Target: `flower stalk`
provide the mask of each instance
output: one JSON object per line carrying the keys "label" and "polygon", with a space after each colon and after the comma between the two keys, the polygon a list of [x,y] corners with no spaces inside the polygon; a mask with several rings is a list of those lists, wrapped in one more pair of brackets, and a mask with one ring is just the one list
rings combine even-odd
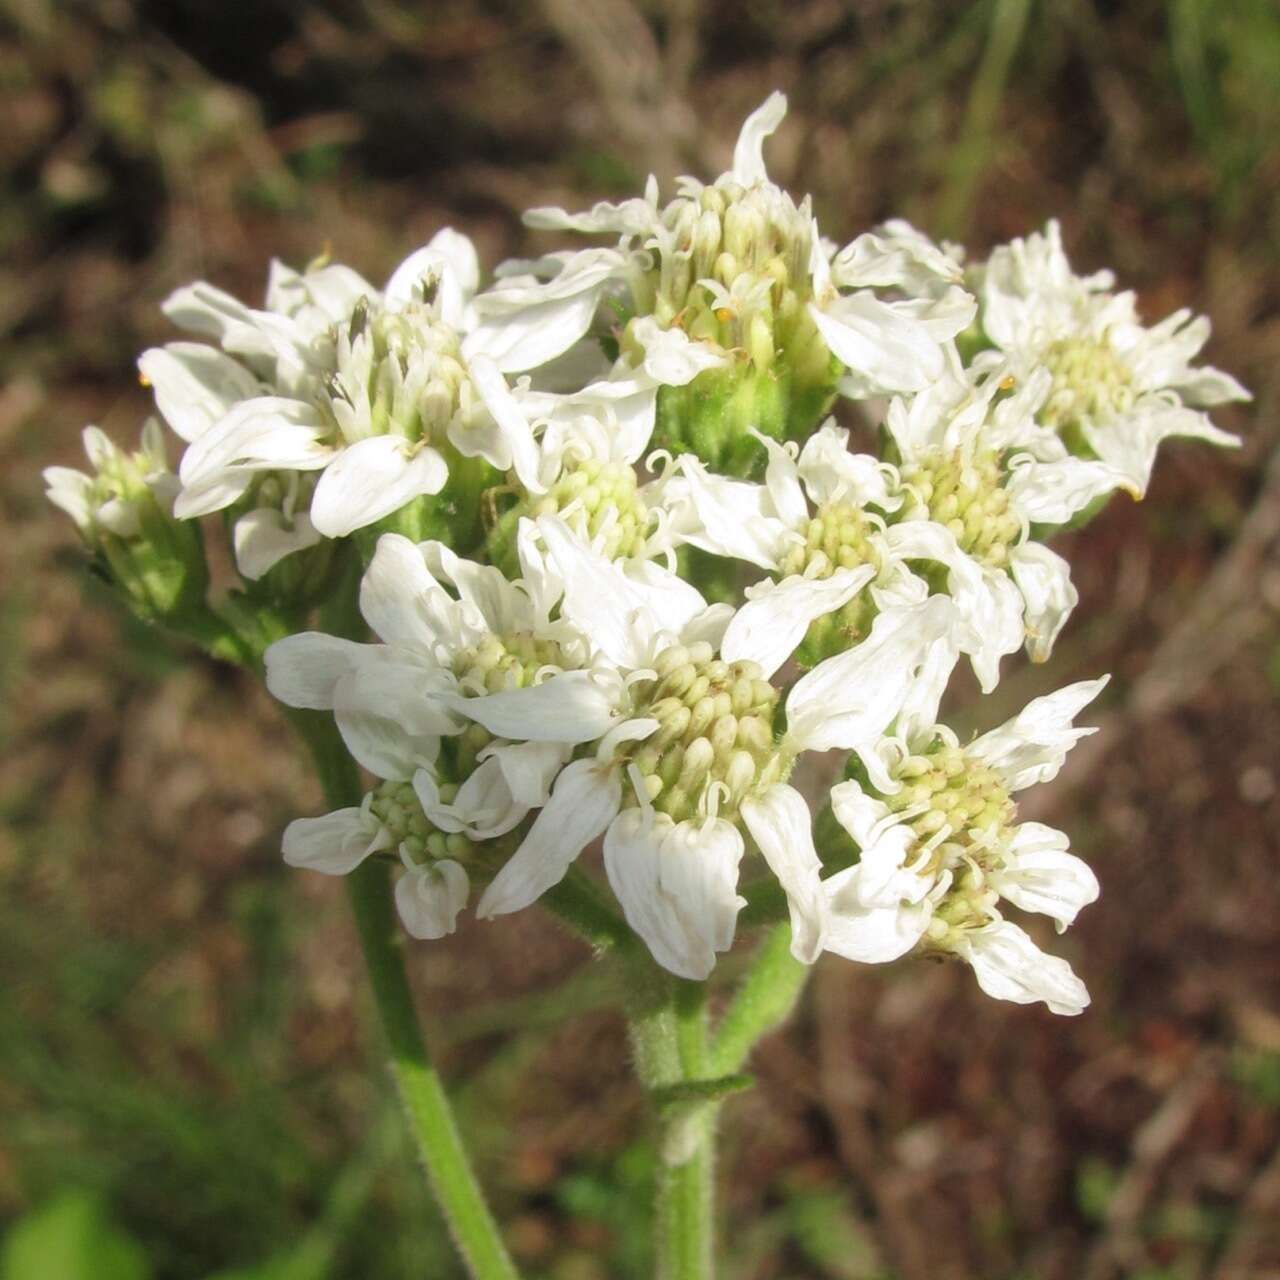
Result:
{"label": "flower stalk", "polygon": [[[453,1240],[473,1280],[515,1280],[518,1276],[470,1163],[441,1076],[430,1058],[415,1009],[402,954],[386,864],[370,859],[346,878],[347,889],[389,1053],[390,1066],[409,1131]],[[328,719],[302,712],[293,718],[311,751],[327,800],[336,807],[358,803],[361,793],[359,774]]]}

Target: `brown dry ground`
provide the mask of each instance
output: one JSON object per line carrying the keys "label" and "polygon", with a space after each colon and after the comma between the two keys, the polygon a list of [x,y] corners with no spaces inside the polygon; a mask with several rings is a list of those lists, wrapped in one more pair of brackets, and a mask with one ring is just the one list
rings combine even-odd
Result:
{"label": "brown dry ground", "polygon": [[[719,173],[741,117],[775,85],[790,92],[793,114],[768,154],[779,180],[812,192],[825,231],[843,237],[896,212],[978,251],[1058,215],[1078,267],[1114,266],[1152,320],[1183,304],[1213,316],[1210,357],[1256,390],[1255,405],[1219,414],[1246,442],[1235,454],[1186,443],[1167,448],[1147,502],[1119,501],[1068,543],[1083,600],[1049,671],[1017,672],[973,720],[989,724],[1032,691],[1111,670],[1103,746],[1037,804],[1094,864],[1105,892],[1058,945],[1089,982],[1095,1005],[1075,1021],[986,1000],[962,969],[906,962],[882,971],[824,962],[796,1019],[756,1055],[761,1088],[727,1106],[722,1176],[731,1276],[941,1280],[1280,1277],[1280,876],[1280,649],[1276,482],[1265,483],[1280,389],[1280,19],[1271,3],[933,3],[676,0],[260,3],[6,0],[0,6],[0,580],[0,1214],[14,1220],[79,1188],[146,1251],[155,1276],[186,1278],[275,1258],[259,1278],[456,1275],[365,1053],[373,1033],[339,887],[279,865],[278,831],[320,800],[267,697],[238,675],[177,649],[129,621],[82,578],[72,530],[42,502],[40,467],[75,462],[85,421],[132,438],[146,406],[131,369],[136,352],[171,335],[155,304],[175,285],[199,276],[254,299],[271,254],[299,264],[327,246],[375,279],[446,221],[475,236],[487,261],[534,246],[517,215],[529,203],[579,204],[634,188],[647,171]],[[411,951],[415,981],[517,1253],[532,1275],[578,1278],[643,1275],[648,1147],[620,1031],[576,944],[531,912]]]}

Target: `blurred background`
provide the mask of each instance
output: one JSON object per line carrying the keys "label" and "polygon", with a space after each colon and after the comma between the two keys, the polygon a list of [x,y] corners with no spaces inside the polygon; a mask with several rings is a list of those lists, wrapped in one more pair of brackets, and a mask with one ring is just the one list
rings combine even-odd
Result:
{"label": "blurred background", "polygon": [[[823,231],[841,240],[892,214],[966,243],[975,254],[1058,215],[1077,270],[1114,267],[1152,321],[1183,305],[1213,317],[1209,358],[1254,389],[1255,404],[1214,414],[1246,442],[1233,454],[1182,441],[1165,447],[1146,503],[1118,499],[1067,547],[1083,598],[1049,670],[1012,670],[996,697],[956,715],[984,728],[1048,687],[1108,670],[1116,674],[1095,736],[1055,785],[1028,796],[1035,816],[1065,827],[1103,881],[1103,898],[1058,945],[1092,988],[1094,1007],[1074,1021],[987,1000],[960,966],[821,964],[794,1022],[756,1054],[760,1089],[726,1106],[721,1177],[731,1280],[1265,1280],[1280,1273],[1280,474],[1270,465],[1280,384],[1280,15],[1272,0],[984,0],[972,4],[839,0],[336,0],[230,5],[213,0],[0,0],[0,1137],[0,1280],[452,1280],[458,1273],[370,1053],[377,1036],[340,885],[281,865],[279,830],[322,802],[269,700],[248,680],[140,628],[86,580],[71,524],[42,501],[41,467],[80,461],[79,430],[89,421],[131,444],[149,404],[132,367],[138,351],[174,336],[156,306],[174,286],[200,276],[256,302],[272,254],[299,265],[327,248],[375,281],[444,223],[467,230],[488,262],[551,243],[520,228],[521,208],[631,194],[646,177],[723,171],[740,121],[775,86],[790,94],[791,114],[767,154],[777,180],[813,194]],[[646,1275],[651,1155],[619,1023],[582,948],[536,911],[410,952],[424,1012],[515,1253],[532,1278],[621,1280]]]}

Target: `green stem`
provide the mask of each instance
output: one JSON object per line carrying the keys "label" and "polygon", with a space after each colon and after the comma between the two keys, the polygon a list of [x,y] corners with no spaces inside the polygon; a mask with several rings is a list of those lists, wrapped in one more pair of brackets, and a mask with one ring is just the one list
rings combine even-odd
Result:
{"label": "green stem", "polygon": [[[657,1280],[712,1280],[714,1273],[714,1154],[715,1106],[697,1102],[665,1104],[660,1117],[655,1251]],[[646,1087],[652,1090],[704,1078],[707,1064],[707,1026],[704,984],[674,980],[645,958],[637,963],[633,980],[630,1027],[637,1071]]]}
{"label": "green stem", "polygon": [[774,928],[761,944],[752,960],[751,968],[720,1021],[708,1059],[709,1074],[714,1077],[729,1076],[742,1070],[752,1050],[762,1037],[785,1021],[792,1011],[810,973],[809,967],[794,959],[790,952],[791,932],[789,925],[784,924]]}
{"label": "green stem", "polygon": [[[406,1119],[436,1197],[443,1210],[455,1244],[474,1280],[516,1280],[517,1275],[469,1162],[441,1077],[430,1060],[417,1017],[399,942],[400,936],[390,895],[389,866],[371,858],[345,879],[390,1056],[390,1064]],[[362,797],[359,776],[330,720],[315,713],[300,712],[291,716],[312,752],[328,803],[340,808],[358,804]]]}

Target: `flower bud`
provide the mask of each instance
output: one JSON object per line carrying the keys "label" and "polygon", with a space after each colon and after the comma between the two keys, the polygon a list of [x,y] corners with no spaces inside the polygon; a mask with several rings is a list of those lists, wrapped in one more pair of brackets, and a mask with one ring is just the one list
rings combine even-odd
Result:
{"label": "flower bud", "polygon": [[138,616],[179,628],[203,613],[208,576],[198,525],[176,520],[171,513],[179,482],[167,467],[160,424],[152,418],[143,429],[140,450],[130,455],[120,450],[97,427],[86,427],[83,436],[86,454],[93,469],[91,474],[64,467],[49,467],[44,473],[49,499],[73,518],[102,575],[123,594]]}

